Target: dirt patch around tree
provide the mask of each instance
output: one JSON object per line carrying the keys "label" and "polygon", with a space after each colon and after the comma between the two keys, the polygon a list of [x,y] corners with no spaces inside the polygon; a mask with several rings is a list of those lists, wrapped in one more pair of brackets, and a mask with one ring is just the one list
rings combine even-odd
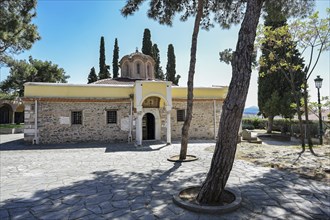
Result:
{"label": "dirt patch around tree", "polygon": [[[311,154],[307,145],[305,153],[299,155],[302,149],[299,143],[287,141],[280,141],[269,138],[262,138],[262,144],[257,144],[245,142],[238,143],[235,160],[243,160],[251,162],[259,166],[269,167],[296,173],[305,178],[312,179],[324,182],[330,182],[330,145],[325,145],[320,146],[318,145],[312,147],[317,156]],[[215,151],[213,147],[205,149],[211,152]]]}
{"label": "dirt patch around tree", "polygon": [[166,159],[171,162],[191,162],[199,159],[197,158],[199,157],[192,155],[186,155],[186,158],[184,159],[180,159],[180,155],[173,155],[175,156],[171,156],[170,158]]}
{"label": "dirt patch around tree", "polygon": [[215,203],[206,205],[198,203],[197,198],[199,192],[201,187],[199,186],[191,186],[180,191],[178,195],[173,195],[173,199],[174,203],[181,207],[194,212],[202,213],[217,214],[221,214],[231,212],[239,208],[241,203],[242,199],[240,191],[236,190],[232,188],[225,188],[223,192],[219,201]]}

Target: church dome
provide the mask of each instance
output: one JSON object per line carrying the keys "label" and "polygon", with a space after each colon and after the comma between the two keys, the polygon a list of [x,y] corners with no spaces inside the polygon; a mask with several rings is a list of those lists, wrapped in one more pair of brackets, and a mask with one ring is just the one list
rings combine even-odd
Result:
{"label": "church dome", "polygon": [[154,72],[155,61],[154,60],[151,56],[144,54],[136,50],[137,51],[129,55],[124,56],[120,61],[121,73],[121,77],[135,79],[147,79],[145,80],[155,79]]}

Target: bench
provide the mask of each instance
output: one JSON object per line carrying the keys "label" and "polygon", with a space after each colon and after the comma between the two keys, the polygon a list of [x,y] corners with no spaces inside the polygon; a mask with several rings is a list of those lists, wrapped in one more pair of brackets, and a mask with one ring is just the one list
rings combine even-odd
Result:
{"label": "bench", "polygon": [[243,129],[242,132],[242,139],[248,141],[249,143],[253,143],[262,144],[262,142],[257,136],[253,136],[251,131],[247,130],[248,129]]}

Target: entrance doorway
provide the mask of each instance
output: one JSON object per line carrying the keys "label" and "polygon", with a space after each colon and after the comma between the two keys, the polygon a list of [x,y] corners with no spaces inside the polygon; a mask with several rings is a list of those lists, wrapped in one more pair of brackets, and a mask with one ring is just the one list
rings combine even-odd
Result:
{"label": "entrance doorway", "polygon": [[151,113],[147,113],[143,116],[142,121],[142,130],[143,140],[154,140],[155,138],[155,118],[153,114]]}
{"label": "entrance doorway", "polygon": [[13,111],[10,105],[6,104],[4,104],[0,109],[0,124],[10,124],[12,121],[12,113]]}

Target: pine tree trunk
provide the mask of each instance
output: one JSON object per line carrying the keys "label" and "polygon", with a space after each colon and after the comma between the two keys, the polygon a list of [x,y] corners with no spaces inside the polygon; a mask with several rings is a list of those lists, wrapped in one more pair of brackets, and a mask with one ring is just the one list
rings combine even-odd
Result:
{"label": "pine tree trunk", "polygon": [[274,116],[268,116],[268,120],[267,133],[270,133],[268,134],[272,133],[273,127],[273,122]]}
{"label": "pine tree trunk", "polygon": [[236,50],[233,54],[232,65],[232,77],[227,96],[223,105],[220,123],[218,133],[218,138],[210,169],[197,197],[198,203],[211,205],[219,202],[232,168],[236,151],[238,138],[238,134],[249,86],[251,74],[251,64],[257,25],[258,25],[263,0],[249,0],[247,3],[246,13],[240,29]]}
{"label": "pine tree trunk", "polygon": [[187,107],[186,116],[182,130],[181,146],[180,155],[180,160],[182,160],[186,159],[187,151],[188,144],[189,134],[188,135],[190,124],[192,119],[193,103],[193,88],[195,69],[196,60],[197,44],[198,36],[200,25],[201,20],[203,13],[203,0],[198,0],[198,11],[196,16],[195,19],[194,27],[192,36],[191,53],[190,58],[190,62],[188,78],[187,87],[188,87],[187,102]]}

